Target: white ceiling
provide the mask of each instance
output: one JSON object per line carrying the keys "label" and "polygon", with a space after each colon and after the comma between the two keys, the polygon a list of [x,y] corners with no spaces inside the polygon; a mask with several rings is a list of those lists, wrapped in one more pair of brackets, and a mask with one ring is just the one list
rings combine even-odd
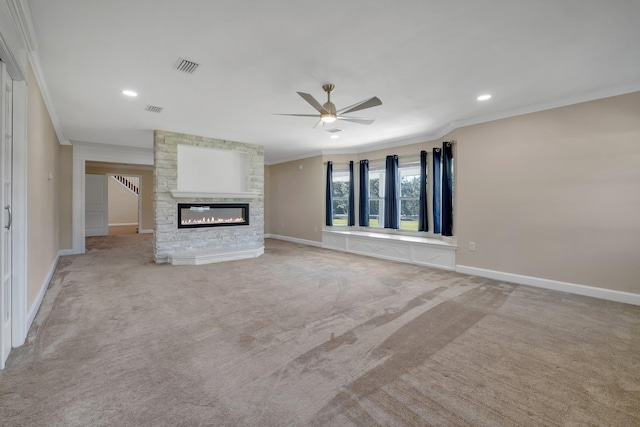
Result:
{"label": "white ceiling", "polygon": [[[38,52],[47,98],[57,120],[58,132],[66,140],[152,148],[154,128],[264,145],[267,164],[324,152],[357,151],[437,138],[456,126],[608,96],[640,90],[640,1],[636,0],[329,0],[319,1],[297,0],[246,1],[234,0],[28,0],[39,45]],[[352,115],[377,119],[371,126],[338,122],[343,131],[339,139],[330,139],[327,129],[311,129],[317,119],[279,116],[271,113],[316,113],[295,91],[310,93],[322,103],[326,100],[320,85],[330,82],[337,86],[331,98],[339,109],[376,95],[384,104]],[[173,69],[180,57],[201,65],[192,75]],[[144,111],[147,104],[165,108],[160,114]],[[137,99],[122,96],[123,88],[139,92]],[[482,103],[475,99],[482,93],[492,93],[492,100]]]}

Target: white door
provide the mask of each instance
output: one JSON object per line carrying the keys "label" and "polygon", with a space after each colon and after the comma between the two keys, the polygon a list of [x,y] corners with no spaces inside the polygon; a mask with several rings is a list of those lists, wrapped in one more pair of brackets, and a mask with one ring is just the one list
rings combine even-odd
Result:
{"label": "white door", "polygon": [[96,236],[108,235],[108,202],[107,175],[85,174],[85,237]]}
{"label": "white door", "polygon": [[12,336],[11,331],[12,314],[11,305],[12,276],[11,267],[12,260],[11,231],[12,159],[12,81],[6,70],[5,64],[0,62],[1,70],[0,85],[1,89],[0,100],[1,107],[0,134],[2,138],[0,150],[0,203],[2,210],[0,225],[0,308],[0,363],[0,369],[4,369],[5,363],[11,349]]}

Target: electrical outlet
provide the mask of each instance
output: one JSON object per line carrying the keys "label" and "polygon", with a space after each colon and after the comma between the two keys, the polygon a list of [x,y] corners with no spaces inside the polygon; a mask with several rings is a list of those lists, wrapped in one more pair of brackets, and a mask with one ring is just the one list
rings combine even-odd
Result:
{"label": "electrical outlet", "polygon": [[318,227],[317,226],[313,227],[315,228],[315,232],[319,231],[318,230]]}
{"label": "electrical outlet", "polygon": [[476,243],[474,242],[469,242],[469,250],[471,251],[475,251],[476,249]]}

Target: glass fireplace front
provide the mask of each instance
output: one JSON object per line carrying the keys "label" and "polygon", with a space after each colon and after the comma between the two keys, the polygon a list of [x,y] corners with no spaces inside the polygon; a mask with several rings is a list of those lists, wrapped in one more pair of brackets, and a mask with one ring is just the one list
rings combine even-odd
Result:
{"label": "glass fireplace front", "polygon": [[216,204],[188,203],[186,204],[178,204],[178,228],[192,228],[209,227],[226,226],[249,225],[249,204]]}

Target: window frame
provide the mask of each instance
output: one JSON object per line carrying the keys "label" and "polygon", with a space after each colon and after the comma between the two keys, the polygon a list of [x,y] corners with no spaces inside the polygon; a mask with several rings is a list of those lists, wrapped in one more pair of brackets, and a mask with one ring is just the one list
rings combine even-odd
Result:
{"label": "window frame", "polygon": [[[398,198],[398,206],[400,210],[400,226],[399,230],[404,231],[414,231],[418,232],[418,223],[420,194],[420,155],[402,158],[400,158],[398,169],[398,181],[399,185]],[[415,172],[415,173],[409,176],[414,176],[415,183],[412,185],[418,185],[418,193],[414,196],[407,196],[403,195],[403,170]],[[402,216],[403,201],[412,201],[416,202],[416,207],[418,210],[415,214],[415,221],[412,221],[411,226],[415,222],[415,230],[413,227],[407,228],[403,228],[403,222],[405,226],[410,223],[410,221],[402,219],[403,215]]]}
{"label": "window frame", "polygon": [[[369,180],[367,185],[369,190],[369,228],[384,229],[384,223],[385,183],[386,171],[384,162],[370,161],[369,164]],[[371,181],[376,179],[374,178],[378,176],[379,183],[378,184],[378,193],[374,198],[371,188]],[[372,202],[378,202],[378,207],[375,219],[371,216],[374,215],[374,211],[371,207]],[[377,225],[372,225],[370,224],[377,222]]]}
{"label": "window frame", "polygon": [[[334,163],[332,174],[332,201],[331,212],[334,227],[339,227],[348,226],[349,198],[349,193],[350,177],[348,165],[344,167],[340,166],[336,167]],[[335,206],[336,202],[341,202],[344,201],[346,207],[345,209],[344,218],[336,218]],[[335,195],[336,183],[341,183],[346,182],[346,193],[344,197],[338,197]],[[342,222],[344,219],[344,225]]]}

